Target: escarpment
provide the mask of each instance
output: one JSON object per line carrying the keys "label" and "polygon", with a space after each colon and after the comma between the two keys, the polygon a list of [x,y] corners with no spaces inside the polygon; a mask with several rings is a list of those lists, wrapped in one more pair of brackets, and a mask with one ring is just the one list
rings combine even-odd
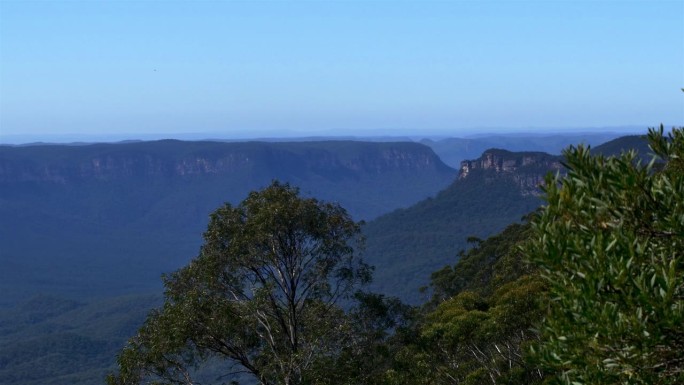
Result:
{"label": "escarpment", "polygon": [[514,180],[523,195],[536,195],[540,193],[539,187],[544,181],[545,175],[549,172],[562,170],[561,157],[547,154],[542,152],[514,152],[498,149],[491,149],[484,152],[479,159],[462,161],[459,175],[459,179],[467,179],[474,173],[482,173],[485,178],[504,178]]}

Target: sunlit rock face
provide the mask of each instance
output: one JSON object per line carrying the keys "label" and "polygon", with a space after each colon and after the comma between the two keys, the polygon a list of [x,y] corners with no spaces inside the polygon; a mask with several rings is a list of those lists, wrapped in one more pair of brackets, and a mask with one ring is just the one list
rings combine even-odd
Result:
{"label": "sunlit rock face", "polygon": [[540,152],[514,152],[498,149],[491,149],[484,152],[480,158],[473,160],[468,160],[461,162],[459,179],[466,179],[476,170],[480,170],[486,174],[485,178],[508,178],[514,180],[523,195],[539,195],[540,191],[539,187],[543,183],[546,173],[561,170],[562,166],[561,161],[559,156],[555,156]]}

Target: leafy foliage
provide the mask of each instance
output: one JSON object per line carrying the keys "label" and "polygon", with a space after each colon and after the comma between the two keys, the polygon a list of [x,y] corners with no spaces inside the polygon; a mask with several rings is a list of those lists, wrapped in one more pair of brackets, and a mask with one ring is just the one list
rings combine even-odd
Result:
{"label": "leafy foliage", "polygon": [[672,384],[684,382],[684,247],[684,129],[675,129],[666,137],[661,126],[659,130],[651,129],[648,136],[652,149],[666,164],[656,170],[653,162],[646,164],[636,161],[636,152],[630,151],[616,157],[591,156],[589,149],[582,146],[571,148],[565,152],[568,174],[565,178],[548,177],[546,187],[547,205],[534,223],[534,240],[526,250],[540,267],[551,292],[550,311],[541,328],[542,342],[534,347],[534,354],[539,363],[553,375],[552,382],[567,384]]}
{"label": "leafy foliage", "polygon": [[393,363],[393,355],[402,346],[396,335],[405,331],[415,317],[415,309],[404,304],[396,298],[391,298],[380,294],[364,293],[356,293],[355,298],[357,303],[350,313],[350,324],[349,343],[341,346],[339,354],[319,360],[312,372],[316,374],[309,383],[319,385],[328,385],[387,384],[387,372],[391,370]]}
{"label": "leafy foliage", "polygon": [[302,384],[310,381],[317,359],[333,357],[352,342],[348,334],[351,320],[337,304],[340,299],[349,298],[356,287],[370,281],[370,270],[355,253],[352,243],[359,238],[359,227],[340,206],[301,198],[296,189],[275,182],[261,192],[253,192],[238,206],[226,205],[213,212],[199,257],[186,267],[165,278],[166,301],[163,308],[153,313],[119,358],[120,374],[109,378],[111,384],[128,384],[150,379],[164,383],[192,383],[193,369],[209,358],[220,357],[235,365],[239,371],[248,371],[262,384]]}

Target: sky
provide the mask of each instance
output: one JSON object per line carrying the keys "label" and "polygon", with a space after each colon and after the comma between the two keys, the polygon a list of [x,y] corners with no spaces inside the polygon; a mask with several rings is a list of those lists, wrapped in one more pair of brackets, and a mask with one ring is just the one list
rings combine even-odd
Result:
{"label": "sky", "polygon": [[139,135],[170,137],[186,135],[257,136],[435,133],[502,131],[542,132],[555,129],[595,129],[684,125],[684,0],[672,1],[306,1],[0,1],[0,142],[31,138],[38,140],[70,135],[125,137]]}

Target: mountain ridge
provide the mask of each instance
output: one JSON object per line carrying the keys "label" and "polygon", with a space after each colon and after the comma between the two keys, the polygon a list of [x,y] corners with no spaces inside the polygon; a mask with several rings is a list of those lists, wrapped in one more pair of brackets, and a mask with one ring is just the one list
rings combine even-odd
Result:
{"label": "mountain ridge", "polygon": [[468,237],[485,238],[502,230],[512,223],[518,223],[523,216],[535,210],[541,203],[539,187],[548,172],[558,172],[561,168],[561,157],[539,152],[514,152],[498,149],[485,150],[479,158],[463,162],[459,178],[439,193],[408,208],[395,210],[368,223],[364,229],[367,239],[366,253],[370,264],[376,265],[376,280],[372,288],[388,295],[394,295],[413,303],[420,302],[419,288],[427,284],[430,274],[443,266],[456,263],[462,250],[468,249]]}
{"label": "mountain ridge", "polygon": [[23,147],[0,146],[0,182],[38,180],[64,182],[70,178],[83,179],[96,178],[164,175],[169,176],[181,176],[195,174],[216,174],[236,172],[242,169],[261,172],[267,169],[281,172],[289,166],[297,170],[305,160],[322,170],[330,171],[329,167],[354,171],[375,171],[380,172],[394,170],[409,172],[431,168],[446,173],[451,169],[441,162],[428,147],[411,142],[364,142],[342,141],[302,142],[272,143],[268,142],[186,142],[174,140],[163,141],[86,145],[80,146],[46,145]]}
{"label": "mountain ridge", "polygon": [[225,202],[238,203],[251,191],[260,189],[276,179],[299,187],[303,195],[341,204],[357,219],[371,219],[399,207],[406,207],[442,189],[457,177],[457,171],[443,164],[429,147],[412,142],[388,143],[339,141],[274,143],[258,142],[223,143],[164,140],[165,141],[67,146],[0,147],[0,262],[5,268],[0,271],[0,288],[7,293],[0,302],[11,301],[43,291],[79,297],[81,286],[89,287],[88,294],[122,294],[159,288],[159,274],[177,269],[196,255],[210,213]]}
{"label": "mountain ridge", "polygon": [[559,170],[562,168],[561,157],[541,152],[513,152],[502,149],[489,149],[484,152],[480,158],[473,160],[462,160],[458,180],[464,179],[475,170],[489,170],[500,176],[506,175],[511,177],[519,187],[523,195],[540,195],[539,186],[544,182],[545,174],[550,171]]}

